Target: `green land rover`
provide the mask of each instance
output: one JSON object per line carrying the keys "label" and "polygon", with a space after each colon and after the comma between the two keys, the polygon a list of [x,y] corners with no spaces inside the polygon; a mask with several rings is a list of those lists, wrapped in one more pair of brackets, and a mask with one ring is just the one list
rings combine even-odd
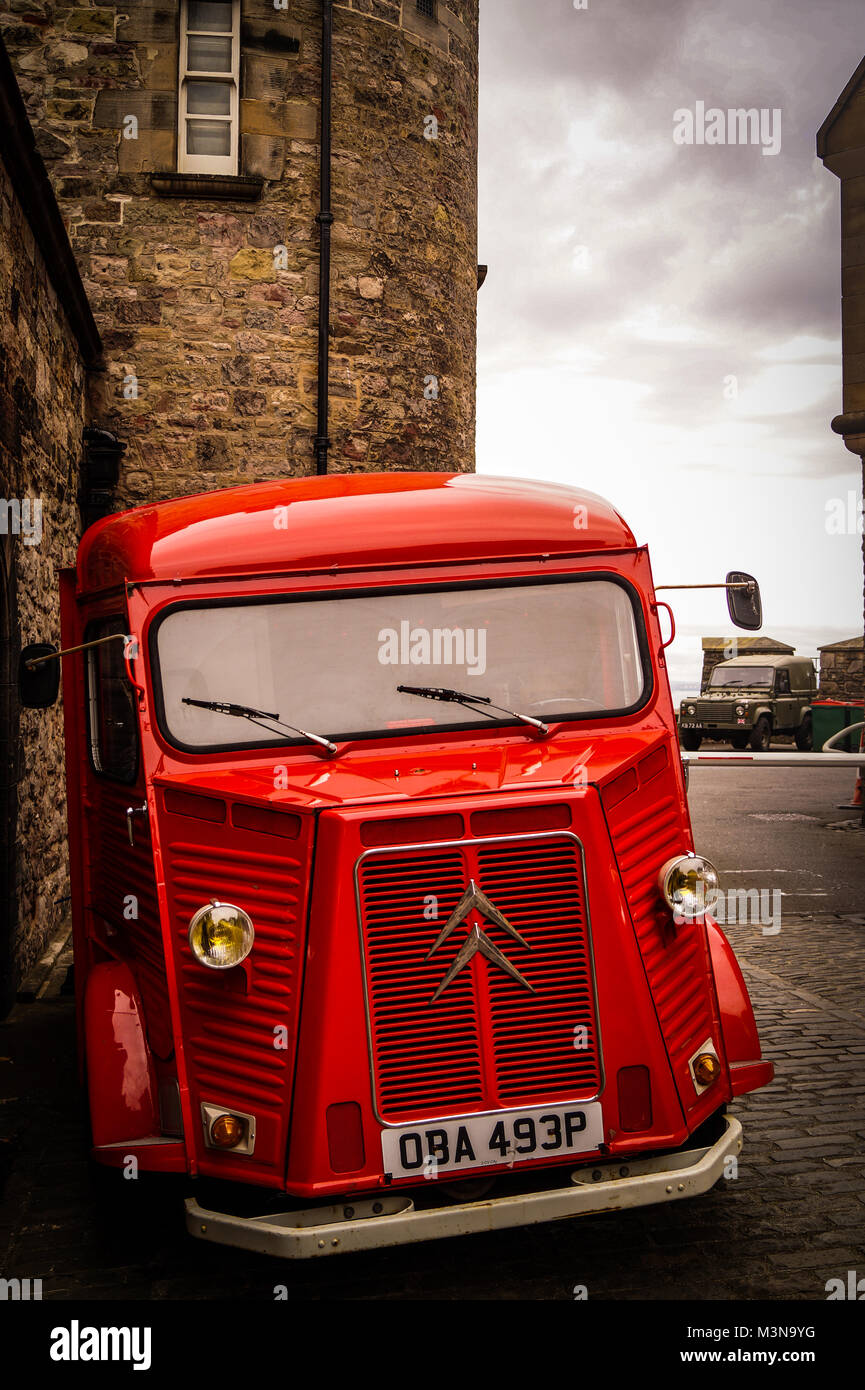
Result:
{"label": "green land rover", "polygon": [[813,748],[811,707],[817,691],[817,674],[812,659],[782,655],[754,655],[738,657],[721,662],[712,669],[708,682],[700,696],[684,699],[679,706],[679,725],[681,744],[687,751],[696,751],[706,738],[730,742],[735,749],[768,750],[773,735],[792,735],[798,749],[805,751]]}

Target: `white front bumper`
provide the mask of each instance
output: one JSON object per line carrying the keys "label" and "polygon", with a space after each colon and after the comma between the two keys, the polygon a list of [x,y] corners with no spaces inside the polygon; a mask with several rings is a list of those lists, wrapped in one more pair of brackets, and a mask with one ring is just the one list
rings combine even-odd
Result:
{"label": "white front bumper", "polygon": [[292,1260],[379,1248],[460,1235],[480,1233],[683,1199],[708,1191],[723,1175],[726,1160],[742,1151],[742,1124],[726,1115],[724,1134],[712,1145],[654,1157],[598,1163],[571,1171],[555,1189],[417,1209],[411,1196],[395,1191],[362,1200],[347,1199],[339,1204],[247,1218],[204,1210],[193,1198],[186,1202],[186,1229],[196,1238]]}

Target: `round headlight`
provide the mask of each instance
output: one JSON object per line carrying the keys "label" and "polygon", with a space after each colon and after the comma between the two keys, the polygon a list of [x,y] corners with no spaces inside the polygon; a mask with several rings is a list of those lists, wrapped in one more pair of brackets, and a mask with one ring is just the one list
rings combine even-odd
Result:
{"label": "round headlight", "polygon": [[250,953],[254,939],[253,923],[247,913],[235,906],[214,900],[197,911],[190,922],[189,931],[189,944],[196,958],[204,965],[213,969],[228,969],[241,963]]}
{"label": "round headlight", "polygon": [[747,707],[743,705],[736,705],[736,712],[737,716],[744,716],[746,712]]}
{"label": "round headlight", "polygon": [[708,860],[696,855],[674,857],[665,863],[659,874],[659,885],[665,901],[681,917],[687,919],[696,918],[711,910],[716,900],[719,881],[717,870]]}
{"label": "round headlight", "polygon": [[687,707],[687,713],[690,715],[694,715],[696,711],[695,706],[692,704]]}

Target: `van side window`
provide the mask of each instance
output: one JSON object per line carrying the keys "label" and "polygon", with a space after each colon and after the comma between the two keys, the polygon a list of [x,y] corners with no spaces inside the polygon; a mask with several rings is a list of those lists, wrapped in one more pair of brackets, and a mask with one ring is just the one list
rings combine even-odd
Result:
{"label": "van side window", "polygon": [[791,692],[790,681],[790,675],[788,670],[779,670],[776,675],[776,694],[788,694]]}
{"label": "van side window", "polygon": [[[87,653],[87,695],[90,754],[95,771],[107,777],[126,783],[135,782],[138,765],[138,729],[134,695],[126,674],[122,641],[115,640],[90,649]],[[111,635],[126,633],[127,627],[124,617],[112,617],[89,624],[85,633],[85,643]]]}

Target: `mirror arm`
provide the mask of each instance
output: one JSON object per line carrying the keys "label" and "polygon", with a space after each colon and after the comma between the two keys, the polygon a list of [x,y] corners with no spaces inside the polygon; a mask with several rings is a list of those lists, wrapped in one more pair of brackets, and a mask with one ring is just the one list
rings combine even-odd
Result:
{"label": "mirror arm", "polygon": [[120,640],[126,642],[135,641],[126,634],[115,633],[90,642],[57,651],[25,662],[26,669],[33,670],[37,666],[64,656],[93,648],[111,641]]}

